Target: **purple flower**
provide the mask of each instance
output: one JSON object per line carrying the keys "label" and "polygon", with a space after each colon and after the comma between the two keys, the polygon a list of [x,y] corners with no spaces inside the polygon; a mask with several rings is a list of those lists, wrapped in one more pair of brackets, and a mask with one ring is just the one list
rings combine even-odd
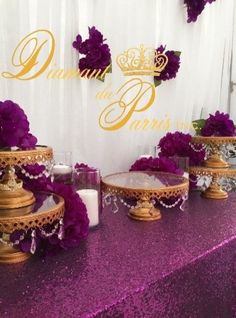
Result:
{"label": "purple flower", "polygon": [[168,158],[162,157],[158,158],[154,158],[150,157],[151,158],[143,158],[139,159],[131,166],[130,171],[159,171],[172,173],[180,175],[184,174],[183,173],[183,171],[177,167],[176,163],[172,160]]}
{"label": "purple flower", "polygon": [[34,147],[36,145],[37,141],[36,137],[29,133],[29,123],[25,114],[23,110],[17,104],[10,100],[5,101],[0,103],[0,148],[18,147],[23,149],[30,148]]}
{"label": "purple flower", "polygon": [[[191,147],[190,145],[192,137],[190,134],[186,134],[176,131],[178,132],[172,133],[167,133],[159,142],[158,146],[160,149],[160,156],[170,157],[175,156],[189,157],[190,166],[191,165],[198,165],[203,161],[205,156],[205,152],[204,150],[199,152],[194,151]],[[201,149],[201,145],[198,145],[199,149]]]}
{"label": "purple flower", "polygon": [[165,50],[165,48],[162,44],[157,50],[157,52],[161,53],[165,53],[165,54],[168,58],[168,62],[166,66],[159,76],[155,76],[154,79],[157,81],[164,81],[169,80],[176,77],[177,74],[180,66],[180,53],[175,51],[168,51],[164,52]]}
{"label": "purple flower", "polygon": [[[94,26],[89,29],[89,38],[82,42],[82,36],[78,35],[72,45],[80,54],[84,54],[85,57],[80,58],[78,66],[80,71],[81,72],[85,70],[89,70],[80,76],[87,76],[87,77],[93,73],[93,70],[101,70],[102,73],[111,63],[111,58],[110,49],[108,45],[103,43],[107,40],[104,39],[102,34]],[[96,76],[96,74],[93,75]]]}
{"label": "purple flower", "polygon": [[235,134],[235,129],[234,122],[230,119],[229,115],[224,113],[220,113],[218,110],[213,116],[211,113],[209,117],[206,121],[204,126],[201,130],[201,135],[204,136],[234,136]]}
{"label": "purple flower", "polygon": [[201,14],[205,7],[206,3],[211,3],[215,1],[216,0],[184,0],[184,4],[186,5],[187,9],[187,13],[188,17],[187,21],[188,23],[193,22],[195,22],[200,14]]}

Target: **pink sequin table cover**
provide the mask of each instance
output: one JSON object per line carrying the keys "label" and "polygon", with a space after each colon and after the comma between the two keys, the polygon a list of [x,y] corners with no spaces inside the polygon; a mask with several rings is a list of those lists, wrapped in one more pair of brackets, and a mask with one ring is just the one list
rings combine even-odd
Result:
{"label": "pink sequin table cover", "polygon": [[176,317],[180,318],[189,317],[211,318],[222,317],[230,318],[236,316],[236,193],[231,194],[228,200],[217,201],[201,199],[198,193],[193,193],[190,197],[187,208],[183,213],[179,209],[163,210],[163,218],[157,222],[139,222],[128,219],[126,208],[121,207],[119,213],[113,214],[107,207],[102,216],[100,226],[90,234],[86,241],[82,242],[80,248],[67,251],[55,256],[44,259],[33,258],[25,263],[0,267],[0,317],[36,317],[48,318],[91,317],[134,318],[151,317],[155,318]]}

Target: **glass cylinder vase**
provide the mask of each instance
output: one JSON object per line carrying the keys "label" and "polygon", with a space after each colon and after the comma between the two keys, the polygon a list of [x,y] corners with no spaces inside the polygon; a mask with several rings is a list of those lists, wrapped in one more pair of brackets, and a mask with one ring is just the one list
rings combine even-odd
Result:
{"label": "glass cylinder vase", "polygon": [[99,169],[88,169],[81,168],[74,170],[73,176],[73,180],[74,186],[77,192],[81,198],[87,209],[88,216],[89,220],[89,227],[91,228],[97,226],[99,223],[99,216],[101,209],[101,202],[100,173]]}

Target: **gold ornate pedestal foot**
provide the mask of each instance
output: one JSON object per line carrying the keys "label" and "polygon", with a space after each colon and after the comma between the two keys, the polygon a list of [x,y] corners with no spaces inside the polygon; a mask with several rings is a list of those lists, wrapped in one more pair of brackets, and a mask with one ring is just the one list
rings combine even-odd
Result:
{"label": "gold ornate pedestal foot", "polygon": [[209,199],[215,199],[219,200],[220,199],[224,199],[228,198],[228,196],[227,192],[221,189],[220,186],[215,185],[211,185],[205,192],[202,192],[202,197]]}
{"label": "gold ornate pedestal foot", "polygon": [[10,264],[22,262],[28,259],[32,255],[29,253],[24,253],[12,247],[7,246],[0,243],[0,264]]}
{"label": "gold ornate pedestal foot", "polygon": [[[32,205],[35,201],[35,199],[33,193],[22,188],[23,189],[21,189],[14,191],[0,191],[0,209],[10,209],[18,208],[27,206]],[[9,214],[11,214],[11,211],[9,211]],[[0,216],[1,214],[1,210],[0,211]]]}
{"label": "gold ornate pedestal foot", "polygon": [[[0,209],[11,209],[23,207],[28,206],[34,203],[35,199],[33,193],[24,189],[23,188],[23,182],[16,177],[15,173],[15,169],[11,166],[8,165],[5,169],[3,177],[0,181]],[[1,215],[1,210],[0,213]]]}
{"label": "gold ornate pedestal foot", "polygon": [[224,161],[220,155],[221,154],[216,153],[212,155],[205,161],[204,161],[203,165],[206,167],[211,168],[228,168],[229,166],[229,164],[225,161]]}
{"label": "gold ornate pedestal foot", "polygon": [[145,198],[143,198],[137,202],[137,204],[135,208],[131,208],[128,213],[128,216],[133,219],[141,221],[151,221],[158,220],[161,218],[161,214],[159,209],[155,208],[154,205]]}

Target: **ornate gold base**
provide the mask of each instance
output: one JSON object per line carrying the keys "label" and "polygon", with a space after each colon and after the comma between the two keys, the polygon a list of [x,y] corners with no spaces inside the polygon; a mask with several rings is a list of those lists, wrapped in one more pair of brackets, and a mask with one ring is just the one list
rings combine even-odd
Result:
{"label": "ornate gold base", "polygon": [[220,155],[213,155],[210,157],[203,163],[205,167],[212,168],[228,168],[229,166],[229,164],[225,161],[222,159]]}
{"label": "ornate gold base", "polygon": [[228,196],[227,192],[224,191],[218,186],[213,185],[206,189],[206,191],[202,192],[202,197],[209,199],[215,199],[219,200],[228,198]]}
{"label": "ornate gold base", "polygon": [[138,201],[136,207],[130,209],[128,213],[128,216],[133,219],[141,221],[152,221],[156,220],[161,219],[161,215],[160,210],[154,207],[152,203],[145,199]]}
{"label": "ornate gold base", "polygon": [[0,243],[0,264],[12,264],[22,262],[28,259],[31,255],[30,253],[24,253],[12,247],[7,246]]}
{"label": "ornate gold base", "polygon": [[[22,188],[14,191],[0,191],[0,209],[9,209],[18,208],[28,206],[34,203],[35,202],[35,198],[32,192],[26,190]],[[1,214],[1,210],[0,211],[0,216]]]}

